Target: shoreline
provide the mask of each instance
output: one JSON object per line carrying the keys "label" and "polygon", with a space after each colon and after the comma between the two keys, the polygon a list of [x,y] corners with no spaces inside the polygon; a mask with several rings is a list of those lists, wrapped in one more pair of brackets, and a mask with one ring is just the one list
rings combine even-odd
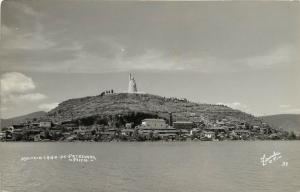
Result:
{"label": "shoreline", "polygon": [[265,140],[261,140],[257,139],[258,140],[215,140],[209,141],[195,140],[177,141],[179,140],[169,141],[160,140],[156,141],[0,141],[0,143],[193,143],[200,143],[205,142],[203,143],[211,142],[215,143],[216,142],[255,142],[259,141],[263,142],[267,141],[269,142],[274,141],[278,142],[278,141],[282,142],[287,141],[300,141],[300,139],[289,139],[273,140],[269,139]]}

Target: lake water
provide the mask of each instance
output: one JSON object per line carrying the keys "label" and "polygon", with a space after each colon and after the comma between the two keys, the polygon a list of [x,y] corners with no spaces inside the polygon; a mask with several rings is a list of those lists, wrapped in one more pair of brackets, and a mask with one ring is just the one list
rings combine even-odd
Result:
{"label": "lake water", "polygon": [[[0,155],[1,191],[10,192],[18,191],[31,192],[58,192],[62,191],[67,192],[120,192],[124,191],[133,192],[197,192],[201,191],[208,192],[212,191],[249,192],[269,191],[288,192],[300,192],[300,141],[225,141],[223,142],[177,142],[113,143],[0,143]],[[43,160],[21,161],[21,157],[70,154],[96,155],[96,161],[87,163],[71,162],[67,160]],[[272,155],[273,151],[281,153],[281,158],[263,167],[260,159],[265,153],[267,157]]]}

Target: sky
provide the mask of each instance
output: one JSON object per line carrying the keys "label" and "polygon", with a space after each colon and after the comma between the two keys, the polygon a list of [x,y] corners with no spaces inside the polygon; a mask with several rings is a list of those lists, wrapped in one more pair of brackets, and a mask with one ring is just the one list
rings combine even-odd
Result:
{"label": "sky", "polygon": [[223,104],[258,116],[265,115],[287,113],[300,114],[300,67],[299,63],[300,39],[300,2],[179,2],[137,1],[61,0],[4,0],[1,5],[0,73],[1,77],[1,118],[9,118],[40,110],[49,111],[63,101],[68,99],[96,95],[107,89],[114,89],[116,93],[127,91],[129,72],[134,75],[139,91],[163,96],[185,98],[193,102],[217,104]]}

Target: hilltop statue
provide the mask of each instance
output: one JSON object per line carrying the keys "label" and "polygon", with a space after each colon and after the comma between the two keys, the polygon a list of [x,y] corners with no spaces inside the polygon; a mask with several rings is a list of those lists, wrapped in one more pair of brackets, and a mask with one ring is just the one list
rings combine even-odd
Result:
{"label": "hilltop statue", "polygon": [[129,76],[129,80],[128,93],[137,93],[138,92],[136,83],[134,77],[130,74]]}

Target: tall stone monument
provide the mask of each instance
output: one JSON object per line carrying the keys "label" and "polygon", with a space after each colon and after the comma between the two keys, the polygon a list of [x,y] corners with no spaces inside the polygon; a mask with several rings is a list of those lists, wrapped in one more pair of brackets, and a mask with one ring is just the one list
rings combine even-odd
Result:
{"label": "tall stone monument", "polygon": [[136,83],[134,77],[130,74],[129,76],[129,80],[128,93],[137,93],[138,92]]}

